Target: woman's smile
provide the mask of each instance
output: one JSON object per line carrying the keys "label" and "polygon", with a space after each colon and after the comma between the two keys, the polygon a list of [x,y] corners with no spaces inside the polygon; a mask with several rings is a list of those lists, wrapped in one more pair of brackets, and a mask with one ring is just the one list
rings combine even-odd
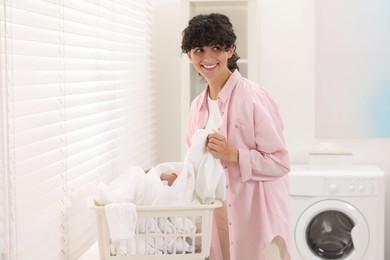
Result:
{"label": "woman's smile", "polygon": [[211,71],[218,66],[218,63],[210,65],[202,64],[201,67],[208,71]]}

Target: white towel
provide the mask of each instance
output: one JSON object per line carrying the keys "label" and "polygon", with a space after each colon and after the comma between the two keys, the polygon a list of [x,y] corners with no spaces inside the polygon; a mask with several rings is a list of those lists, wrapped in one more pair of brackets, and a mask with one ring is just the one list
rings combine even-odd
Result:
{"label": "white towel", "polygon": [[186,157],[185,163],[193,165],[196,183],[195,184],[195,198],[199,199],[202,204],[211,204],[215,199],[224,200],[226,199],[226,178],[224,170],[219,159],[216,158],[206,150],[206,144],[208,135],[214,131],[201,129],[196,132],[191,139],[191,146]]}
{"label": "white towel", "polygon": [[126,244],[129,239],[133,239],[135,235],[135,229],[137,221],[136,206],[132,203],[112,203],[105,206],[104,207],[106,217],[111,239],[113,243],[111,244],[113,245],[112,250],[115,250],[115,252],[110,252],[114,255],[126,255]]}
{"label": "white towel", "polygon": [[[195,199],[199,200],[203,204],[207,204],[211,203],[216,199],[225,200],[226,195],[226,179],[225,174],[219,159],[212,156],[205,148],[208,135],[213,131],[200,129],[196,132],[192,138],[192,145],[188,151],[184,162],[174,162],[162,163],[152,168],[147,175],[140,166],[132,166],[127,171],[120,175],[109,184],[99,183],[95,191],[94,197],[97,202],[102,204],[106,204],[114,202],[131,202],[139,206],[154,205],[187,205]],[[177,178],[171,187],[164,185],[160,179],[160,174],[164,172],[174,172],[178,174]]]}
{"label": "white towel", "polygon": [[202,204],[209,204],[215,201],[215,199],[226,200],[226,178],[224,170],[219,159],[215,157],[206,150],[207,136],[213,132],[210,130],[199,129],[194,135],[191,140],[191,146],[186,155],[184,162],[173,162],[163,163],[151,168],[150,173],[158,175],[165,172],[175,172],[178,176],[171,188],[167,187],[163,189],[159,198],[155,201],[153,205],[187,205],[196,198]]}
{"label": "white towel", "polygon": [[164,186],[160,179],[160,177],[154,174],[146,174],[142,168],[138,166],[132,166],[122,174],[116,178],[108,185],[102,182],[98,184],[94,192],[94,198],[96,202],[105,205],[110,203],[131,202],[139,206],[146,205],[152,205],[154,201],[159,197],[160,193]]}

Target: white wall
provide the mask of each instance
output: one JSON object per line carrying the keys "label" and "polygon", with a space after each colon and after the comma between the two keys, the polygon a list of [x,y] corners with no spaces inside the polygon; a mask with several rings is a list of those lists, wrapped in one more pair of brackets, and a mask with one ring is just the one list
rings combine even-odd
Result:
{"label": "white wall", "polygon": [[[315,20],[314,7],[315,1],[309,0],[260,0],[259,10],[260,18],[260,41],[257,45],[259,46],[260,58],[259,76],[261,84],[269,90],[279,103],[286,127],[285,136],[292,163],[308,163],[308,151],[316,147],[320,141],[336,143],[343,148],[352,152],[356,163],[367,163],[376,164],[384,170],[386,175],[387,198],[389,198],[390,150],[390,139],[319,139],[315,137],[315,104],[314,95],[315,87],[314,74]],[[165,161],[180,160],[180,131],[181,124],[186,122],[180,122],[180,103],[177,99],[180,92],[180,51],[181,31],[184,27],[180,21],[180,0],[155,0],[158,4],[156,13],[158,46],[157,51],[157,65],[162,69],[157,71],[157,75],[159,87],[159,142],[159,161]],[[386,241],[390,240],[390,222],[386,221]],[[390,249],[386,249],[386,258],[390,258]],[[386,216],[390,214],[390,208],[386,207]]]}
{"label": "white wall", "polygon": [[154,21],[155,27],[155,56],[156,60],[155,67],[155,75],[158,95],[157,106],[157,128],[158,134],[157,153],[159,162],[176,161],[181,161],[181,152],[182,146],[181,141],[181,121],[180,98],[181,94],[180,83],[181,32],[184,28],[181,24],[181,11],[180,0],[152,0],[154,5],[155,13]]}

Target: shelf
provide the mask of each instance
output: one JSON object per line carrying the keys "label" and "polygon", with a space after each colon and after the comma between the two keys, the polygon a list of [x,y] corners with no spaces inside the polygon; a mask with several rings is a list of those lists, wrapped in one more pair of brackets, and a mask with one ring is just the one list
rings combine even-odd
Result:
{"label": "shelf", "polygon": [[248,60],[246,59],[241,59],[241,58],[236,62],[239,64],[244,63],[248,63]]}

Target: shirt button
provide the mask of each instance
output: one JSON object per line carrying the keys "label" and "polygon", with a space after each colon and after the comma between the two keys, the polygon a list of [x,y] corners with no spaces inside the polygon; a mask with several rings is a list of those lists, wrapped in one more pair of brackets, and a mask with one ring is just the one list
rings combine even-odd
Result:
{"label": "shirt button", "polygon": [[230,205],[229,203],[228,207],[232,207],[231,203]]}
{"label": "shirt button", "polygon": [[232,224],[230,221],[229,223],[230,227]]}
{"label": "shirt button", "polygon": [[227,190],[229,187],[229,185],[226,185]]}
{"label": "shirt button", "polygon": [[224,169],[227,169],[227,166],[224,166]]}
{"label": "shirt button", "polygon": [[236,128],[238,128],[238,125],[236,124],[233,126]]}
{"label": "shirt button", "polygon": [[224,115],[224,112],[222,110],[221,115]]}

